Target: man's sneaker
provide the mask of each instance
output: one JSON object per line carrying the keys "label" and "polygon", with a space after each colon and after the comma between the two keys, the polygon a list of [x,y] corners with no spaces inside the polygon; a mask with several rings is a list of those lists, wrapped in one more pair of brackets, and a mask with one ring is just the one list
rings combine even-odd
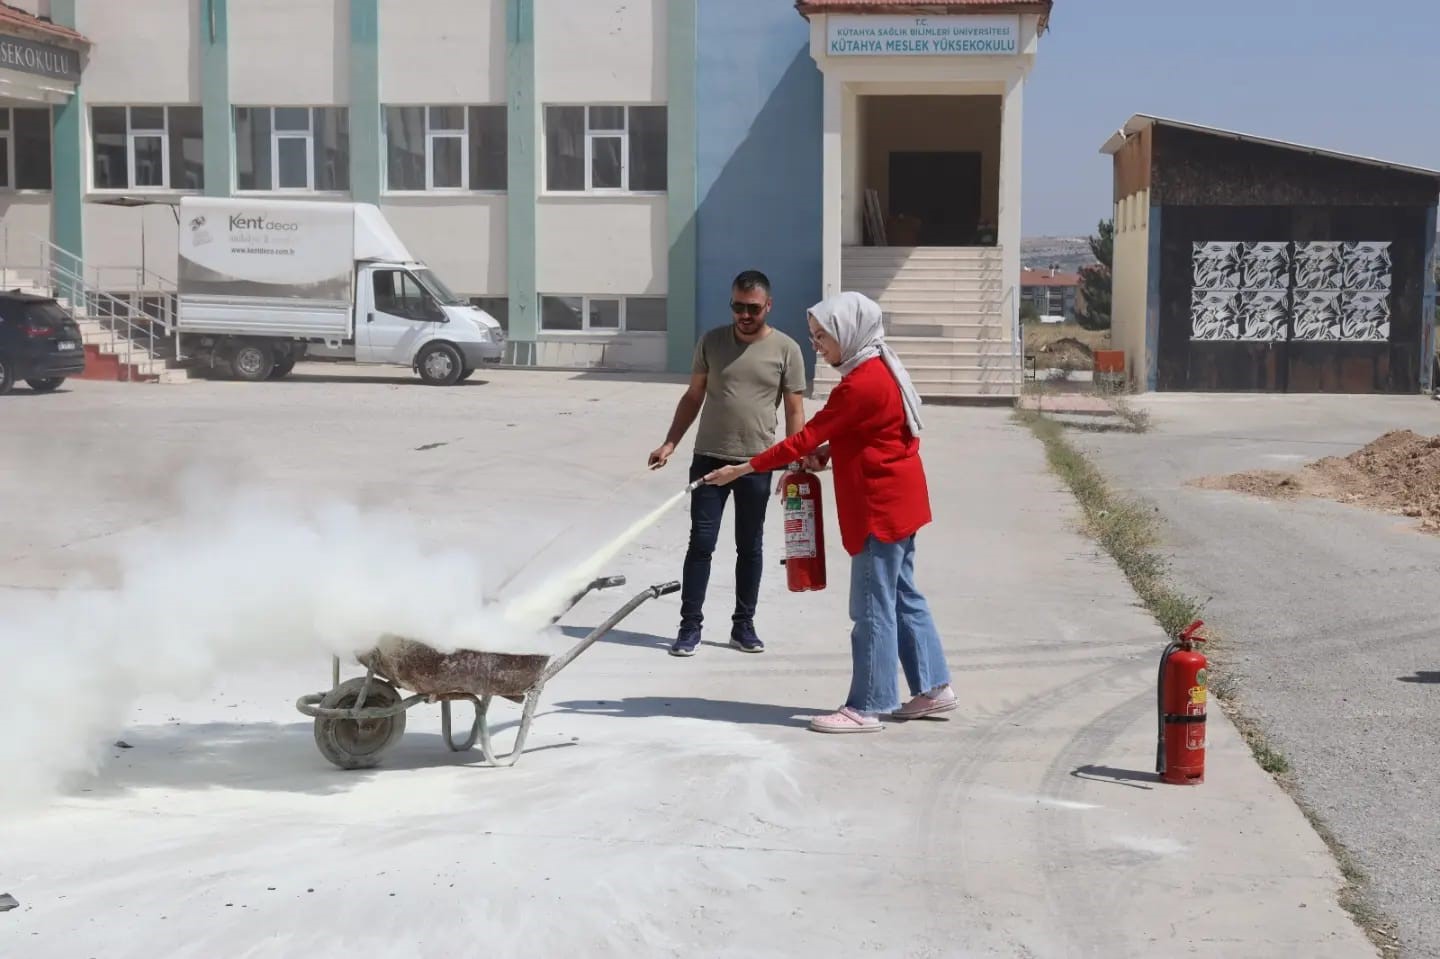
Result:
{"label": "man's sneaker", "polygon": [[735,648],[747,653],[762,653],[765,648],[763,643],[757,635],[752,624],[746,623],[736,623],[732,629],[730,645]]}
{"label": "man's sneaker", "polygon": [[679,634],[669,651],[671,656],[688,657],[694,655],[701,639],[701,629],[690,627],[681,627]]}

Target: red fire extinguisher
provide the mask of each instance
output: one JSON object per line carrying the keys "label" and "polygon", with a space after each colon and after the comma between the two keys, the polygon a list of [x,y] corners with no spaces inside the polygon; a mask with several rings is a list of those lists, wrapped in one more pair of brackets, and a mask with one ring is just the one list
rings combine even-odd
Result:
{"label": "red fire extinguisher", "polygon": [[1187,626],[1166,648],[1160,662],[1157,695],[1159,719],[1156,770],[1163,782],[1178,785],[1197,785],[1203,783],[1205,761],[1207,688],[1208,674],[1206,657],[1195,649],[1195,644],[1205,642],[1205,638],[1197,634],[1204,622],[1196,621]]}
{"label": "red fire extinguisher", "polygon": [[823,507],[820,482],[816,475],[801,468],[799,464],[792,465],[781,481],[784,510],[785,556],[783,562],[787,570],[787,583],[789,590],[795,592],[823,590],[826,586],[826,573],[823,524]]}

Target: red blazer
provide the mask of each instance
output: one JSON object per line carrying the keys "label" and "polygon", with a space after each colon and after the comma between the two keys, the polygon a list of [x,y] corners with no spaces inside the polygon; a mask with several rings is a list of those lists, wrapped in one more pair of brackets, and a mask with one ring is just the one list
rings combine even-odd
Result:
{"label": "red blazer", "polygon": [[828,441],[832,457],[836,503],[843,545],[851,556],[861,553],[869,534],[886,543],[903,541],[932,520],[928,491],[917,438],[910,434],[899,388],[884,361],[878,357],[865,362],[843,378],[830,395],[824,408],[798,433],[753,458],[749,463],[756,472],[770,472],[813,452]]}

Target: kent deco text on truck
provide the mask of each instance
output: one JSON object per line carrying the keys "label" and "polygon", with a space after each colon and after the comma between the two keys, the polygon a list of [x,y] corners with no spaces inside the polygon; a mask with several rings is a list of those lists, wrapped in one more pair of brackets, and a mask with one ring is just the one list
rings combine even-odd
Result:
{"label": "kent deco text on truck", "polygon": [[498,363],[505,352],[504,333],[494,318],[453,294],[430,269],[413,258],[376,206],[367,204],[185,197],[180,204],[177,336],[178,351],[238,380],[257,381],[285,377],[301,358],[370,364],[396,364],[410,367],[429,385],[453,385],[466,379],[481,364]]}

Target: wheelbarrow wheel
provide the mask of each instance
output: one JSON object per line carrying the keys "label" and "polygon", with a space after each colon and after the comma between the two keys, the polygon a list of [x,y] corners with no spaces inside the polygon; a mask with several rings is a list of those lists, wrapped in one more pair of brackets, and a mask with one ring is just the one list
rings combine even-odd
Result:
{"label": "wheelbarrow wheel", "polygon": [[[379,764],[382,754],[403,736],[407,715],[401,711],[390,717],[363,720],[319,717],[315,718],[314,735],[318,748],[325,758],[342,769],[359,769],[372,768]],[[365,681],[362,676],[346,681],[327,694],[319,705],[323,708],[353,708]],[[365,708],[394,706],[401,702],[401,697],[391,685],[379,679],[372,679],[364,704]]]}

